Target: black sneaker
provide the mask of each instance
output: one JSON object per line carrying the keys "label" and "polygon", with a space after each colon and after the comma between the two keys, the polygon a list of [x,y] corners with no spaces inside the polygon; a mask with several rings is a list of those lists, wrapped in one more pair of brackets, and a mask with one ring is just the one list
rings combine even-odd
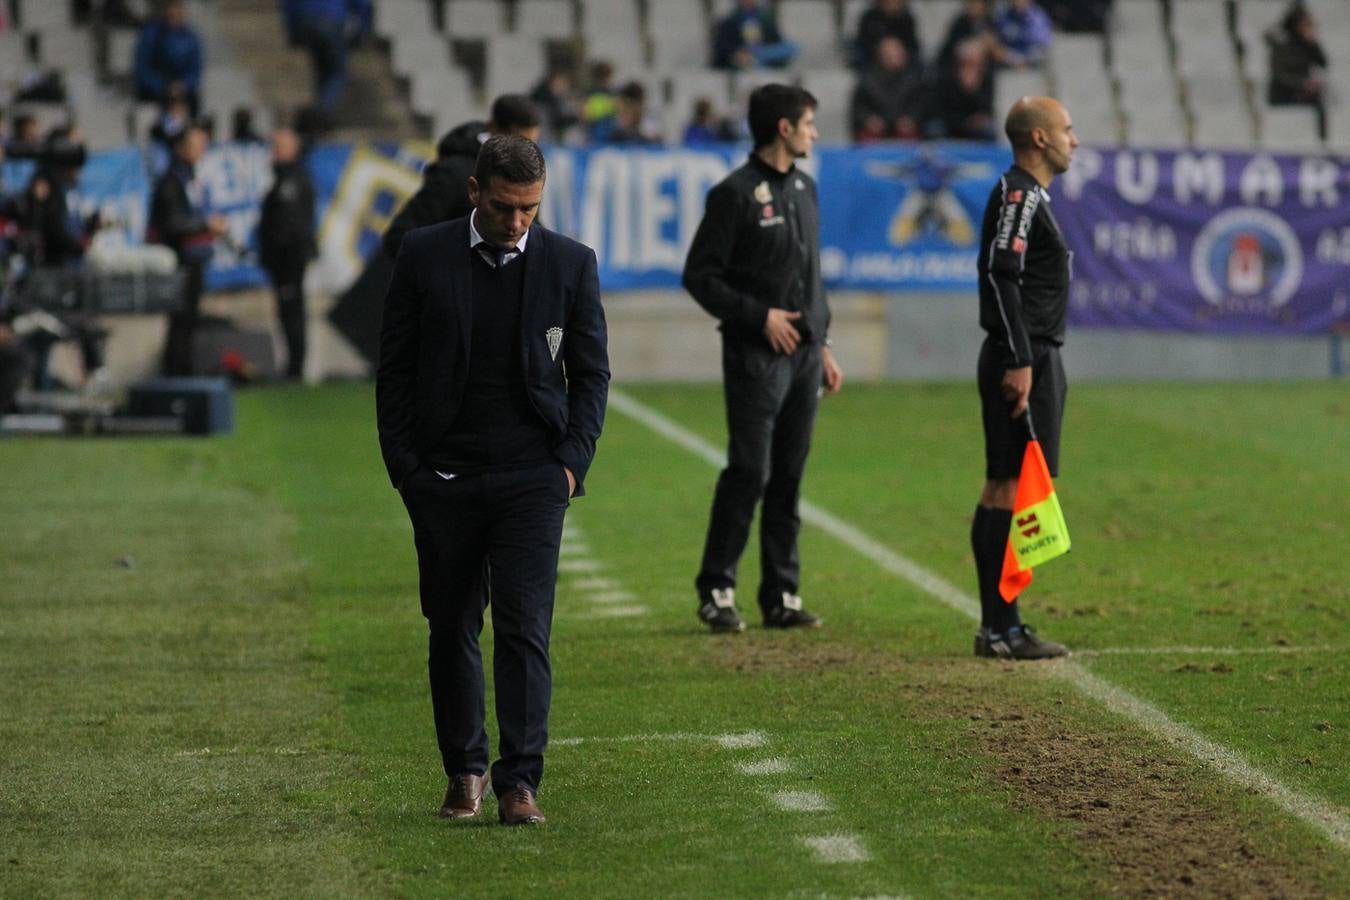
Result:
{"label": "black sneaker", "polygon": [[979,657],[1018,660],[1040,660],[1068,656],[1070,652],[1064,645],[1038,638],[1029,626],[1023,625],[1012,628],[1005,634],[994,633],[985,628],[978,629],[975,639],[975,655]]}
{"label": "black sneaker", "polygon": [[778,629],[819,627],[822,623],[821,618],[803,609],[801,597],[784,591],[781,596],[781,604],[766,610],[764,616],[764,627]]}
{"label": "black sneaker", "polygon": [[701,597],[702,602],[698,611],[698,618],[709,626],[712,633],[731,633],[744,631],[746,625],[736,610],[734,588],[714,588]]}

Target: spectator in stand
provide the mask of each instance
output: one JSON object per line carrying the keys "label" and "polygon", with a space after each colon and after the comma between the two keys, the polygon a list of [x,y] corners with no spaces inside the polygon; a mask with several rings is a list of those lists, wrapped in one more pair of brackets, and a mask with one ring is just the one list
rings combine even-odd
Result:
{"label": "spectator in stand", "polygon": [[1279,22],[1266,36],[1270,55],[1270,78],[1267,94],[1268,103],[1273,106],[1306,105],[1314,107],[1317,113],[1320,134],[1325,140],[1325,73],[1329,63],[1318,38],[1315,20],[1303,3],[1295,1]]}
{"label": "spectator in stand", "polygon": [[247,107],[241,106],[233,110],[231,125],[231,140],[236,143],[259,144],[265,143],[262,137],[256,130],[252,110]]}
{"label": "spectator in stand", "polygon": [[554,68],[539,82],[529,96],[539,109],[550,140],[561,143],[565,141],[568,133],[580,120],[578,104],[572,72],[566,68]]}
{"label": "spectator in stand", "polygon": [[976,36],[959,45],[954,52],[956,62],[953,70],[939,74],[926,132],[929,137],[957,140],[989,141],[994,139],[993,93],[993,81],[990,69],[988,42]]}
{"label": "spectator in stand", "polygon": [[659,139],[653,136],[646,121],[646,91],[642,84],[636,81],[625,83],[616,96],[616,110],[612,126],[602,139],[605,143],[615,144],[648,145],[660,143]]}
{"label": "spectator in stand", "polygon": [[325,122],[329,121],[346,88],[348,48],[357,43],[369,32],[372,22],[372,0],[283,0],[283,12],[288,38],[292,46],[303,47],[310,55],[315,81],[315,109]]}
{"label": "spectator in stand", "polygon": [[195,179],[195,167],[207,149],[207,133],[195,123],[179,131],[172,141],[173,158],[169,168],[157,180],[152,191],[147,232],[147,242],[163,244],[174,251],[181,269],[186,276],[179,310],[170,314],[163,361],[164,373],[171,376],[192,376],[194,367],[193,351],[206,267],[212,255],[214,239],[227,233],[227,222],[221,215],[208,215],[194,204],[190,187]]}
{"label": "spectator in stand", "polygon": [[456,127],[441,138],[437,148],[437,158],[423,170],[423,184],[417,192],[398,212],[382,239],[383,250],[390,261],[397,258],[405,234],[410,230],[469,215],[473,208],[468,192],[468,178],[473,174],[482,144],[493,134],[514,134],[536,141],[541,129],[540,113],[531,100],[522,95],[504,95],[495,99],[490,112],[490,122],[471,121]]}
{"label": "spectator in stand", "polygon": [[41,128],[35,116],[30,113],[21,113],[14,116],[10,141],[15,147],[30,148],[36,148],[41,142]]}
{"label": "spectator in stand", "polygon": [[612,120],[616,112],[616,100],[612,85],[613,67],[608,61],[596,60],[590,64],[588,75],[588,92],[582,108],[582,120],[585,126],[587,139],[593,142],[604,140],[599,135],[608,131],[612,126]]}
{"label": "spectator in stand", "polygon": [[855,55],[857,67],[864,70],[877,61],[877,45],[886,37],[897,38],[904,46],[907,58],[917,65],[921,60],[921,47],[916,21],[905,0],[875,0],[872,6],[866,10],[860,20],[855,45]]}
{"label": "spectator in stand", "polygon": [[918,65],[912,62],[904,45],[899,38],[887,36],[877,43],[874,60],[860,78],[853,94],[850,113],[854,139],[860,142],[894,139],[915,140],[921,137],[926,98],[926,86]]}
{"label": "spectator in stand", "polygon": [[278,318],[283,331],[287,348],[286,378],[297,382],[302,378],[307,345],[304,279],[307,265],[318,254],[315,233],[315,191],[303,158],[301,141],[294,130],[282,128],[273,135],[272,150],[274,181],[263,201],[258,229],[260,260],[274,287]]}
{"label": "spectator in stand", "polygon": [[694,145],[737,141],[739,137],[731,123],[718,114],[712,100],[706,97],[699,97],[694,102],[692,117],[683,134],[683,144]]}
{"label": "spectator in stand", "polygon": [[1042,5],[1058,30],[1074,33],[1103,33],[1110,13],[1112,0],[1043,0]]}
{"label": "spectator in stand", "polygon": [[967,0],[964,9],[953,18],[936,62],[936,69],[940,77],[954,72],[957,62],[957,49],[972,40],[977,40],[985,47],[986,53],[995,62],[1001,62],[1006,54],[998,40],[997,33],[987,0]]}
{"label": "spectator in stand", "polygon": [[197,34],[187,23],[186,3],[182,0],[166,0],[159,18],[149,21],[140,31],[135,53],[135,86],[138,100],[163,103],[174,97],[185,97],[191,111],[195,117],[199,104],[199,93],[203,62],[201,42]]}
{"label": "spectator in stand", "polygon": [[738,0],[737,8],[718,24],[714,36],[712,64],[715,68],[744,70],[759,67],[783,67],[789,64],[798,52],[798,46],[781,35],[772,14],[762,0]]}
{"label": "spectator in stand", "polygon": [[1007,51],[1005,64],[1019,67],[1038,66],[1043,63],[1053,39],[1053,26],[1047,14],[1034,0],[1012,0],[996,18],[996,28],[999,41]]}

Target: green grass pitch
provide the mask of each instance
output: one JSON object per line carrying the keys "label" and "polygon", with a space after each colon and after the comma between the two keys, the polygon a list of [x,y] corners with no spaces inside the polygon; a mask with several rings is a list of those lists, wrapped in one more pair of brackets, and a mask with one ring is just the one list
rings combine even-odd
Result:
{"label": "green grass pitch", "polygon": [[[1078,691],[1049,664],[1012,665],[971,658],[971,621],[809,524],[802,530],[803,598],[827,623],[811,634],[765,633],[752,614],[758,549],[752,540],[741,570],[745,635],[709,637],[695,621],[692,583],[716,471],[704,460],[613,410],[583,499],[573,502],[554,628],[555,698],[539,829],[436,820],[443,785],[432,732],[410,527],[377,457],[370,385],[241,392],[238,433],[226,439],[0,440],[0,896],[912,897],[1165,895],[1350,896],[1350,851],[1294,815]],[[1058,486],[1076,549],[1038,572],[1023,613],[1046,636],[1069,643],[1084,669],[1148,702],[1345,821],[1350,807],[1350,392],[1344,383],[1276,385],[1074,385]],[[982,478],[976,400],[971,385],[852,385],[823,403],[804,491],[814,503],[970,593],[968,523]],[[627,393],[717,446],[725,440],[717,386],[639,386]]]}

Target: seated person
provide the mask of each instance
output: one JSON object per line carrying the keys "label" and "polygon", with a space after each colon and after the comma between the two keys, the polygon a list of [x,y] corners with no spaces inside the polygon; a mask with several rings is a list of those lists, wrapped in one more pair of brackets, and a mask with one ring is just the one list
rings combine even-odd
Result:
{"label": "seated person", "polygon": [[732,142],[739,139],[734,126],[726,119],[718,115],[712,100],[706,96],[695,99],[692,117],[684,132],[683,144],[690,145],[725,142]]}
{"label": "seated person", "polygon": [[862,142],[890,139],[914,140],[920,137],[926,94],[925,84],[916,64],[910,61],[904,44],[897,37],[884,37],[876,46],[875,59],[860,78],[853,94],[850,113],[852,130],[855,140]]}
{"label": "seated person", "polygon": [[1044,61],[1053,40],[1053,29],[1049,17],[1033,0],[1012,0],[998,16],[995,25],[999,41],[1007,51],[1007,57],[1003,61],[1007,66],[1038,66]]}
{"label": "seated person", "polygon": [[660,142],[649,133],[645,122],[646,110],[645,104],[646,94],[645,88],[639,82],[629,82],[621,88],[615,98],[615,116],[610,120],[611,126],[601,130],[597,139],[602,143],[619,144],[648,145]]}
{"label": "seated person", "polygon": [[940,74],[951,74],[955,69],[957,48],[974,39],[982,43],[993,62],[1003,62],[1006,52],[999,41],[987,0],[966,0],[963,10],[953,18],[936,61],[935,70]]}
{"label": "seated person", "polygon": [[721,69],[748,69],[758,67],[785,67],[796,56],[798,48],[795,43],[783,39],[772,14],[761,0],[738,0],[737,8],[718,25],[714,35],[712,66]]}
{"label": "seated person", "polygon": [[921,60],[921,48],[916,21],[905,0],[875,0],[872,6],[866,10],[860,20],[854,49],[857,67],[864,69],[876,61],[877,46],[884,37],[898,38],[904,46],[907,58],[917,65]]}
{"label": "seated person", "polygon": [[933,93],[930,116],[926,130],[928,137],[958,140],[990,141],[994,139],[993,82],[989,64],[989,52],[986,42],[977,37],[962,44],[955,50],[956,64],[952,70],[939,75],[936,89]]}
{"label": "seated person", "polygon": [[198,96],[203,63],[201,43],[195,31],[187,25],[185,0],[168,0],[161,17],[146,24],[140,32],[135,53],[135,87],[137,98],[144,101],[163,102],[174,96],[185,96],[194,117],[198,108]]}
{"label": "seated person", "polygon": [[1316,25],[1310,13],[1299,3],[1294,3],[1277,26],[1266,35],[1270,57],[1270,79],[1266,98],[1271,105],[1322,105],[1325,91],[1325,73],[1328,61],[1317,35]]}

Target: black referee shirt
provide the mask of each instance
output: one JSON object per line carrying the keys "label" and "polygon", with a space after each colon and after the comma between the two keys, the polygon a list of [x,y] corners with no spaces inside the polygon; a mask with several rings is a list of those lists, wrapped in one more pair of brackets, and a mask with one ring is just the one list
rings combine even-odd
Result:
{"label": "black referee shirt", "polygon": [[725,335],[760,338],[769,307],[803,312],[795,326],[806,342],[824,342],[831,319],[819,264],[819,215],[815,180],[794,166],[782,174],[752,154],[747,162],[711,189],[706,200],[705,213],[688,253],[683,275],[684,286],[700,305],[719,320]]}
{"label": "black referee shirt", "polygon": [[1006,351],[1005,367],[1018,368],[1032,364],[1031,340],[1045,341],[1059,347],[1064,341],[1072,258],[1051,210],[1049,193],[1026,171],[1014,165],[1004,174],[992,192],[984,214],[978,265],[980,280],[980,325]]}

